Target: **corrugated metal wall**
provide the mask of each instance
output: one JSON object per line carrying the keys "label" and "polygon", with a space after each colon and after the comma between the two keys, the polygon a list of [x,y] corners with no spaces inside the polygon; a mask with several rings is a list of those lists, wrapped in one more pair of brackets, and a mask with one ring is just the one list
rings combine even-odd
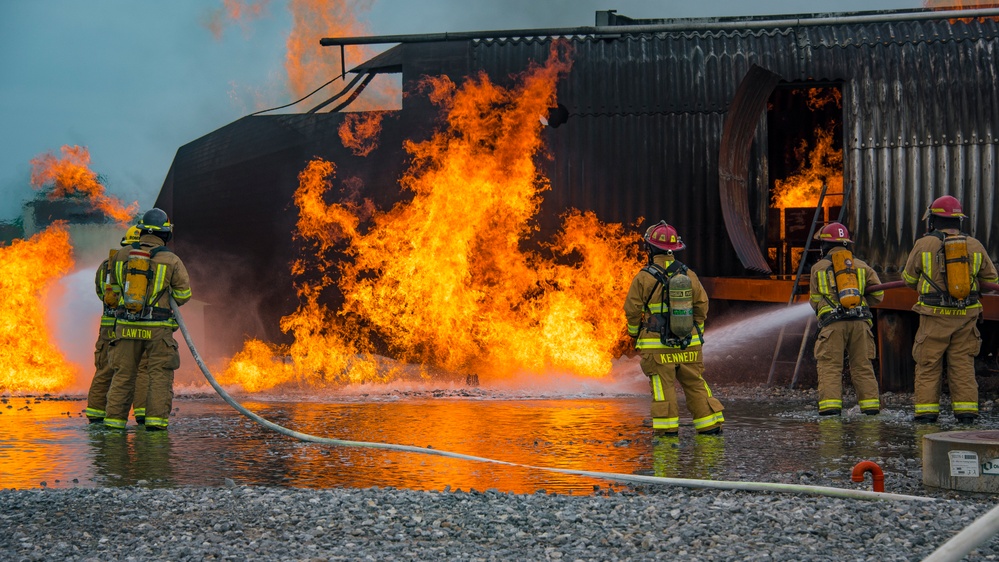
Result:
{"label": "corrugated metal wall", "polygon": [[[728,240],[718,199],[718,152],[724,117],[738,85],[753,63],[794,82],[842,82],[844,97],[844,181],[855,184],[846,222],[855,232],[859,252],[880,269],[893,274],[903,264],[914,239],[922,232],[922,210],[937,196],[950,193],[961,199],[971,217],[966,228],[985,243],[995,259],[999,254],[996,163],[999,128],[999,95],[995,59],[999,30],[994,20],[938,21],[833,25],[736,31],[665,33],[609,39],[573,38],[573,69],[559,86],[559,101],[570,110],[569,123],[548,132],[553,160],[545,164],[554,189],[546,195],[546,209],[573,207],[598,210],[604,220],[628,223],[643,215],[649,222],[663,218],[676,225],[691,245],[686,260],[707,275],[737,275],[745,273]],[[498,80],[547,57],[550,38],[480,41],[473,44],[471,68],[481,68]],[[759,234],[765,231],[767,189],[766,166],[756,164],[750,195]],[[766,147],[757,147],[757,158],[762,163]],[[541,220],[552,223],[551,212]]]}

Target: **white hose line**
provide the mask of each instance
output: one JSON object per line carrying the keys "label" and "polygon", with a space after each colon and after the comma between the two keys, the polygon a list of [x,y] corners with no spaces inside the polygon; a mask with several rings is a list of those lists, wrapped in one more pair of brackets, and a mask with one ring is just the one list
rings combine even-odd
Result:
{"label": "white hose line", "polygon": [[999,532],[999,505],[981,517],[942,545],[929,556],[923,559],[923,562],[957,562],[963,559],[966,555],[979,546],[987,542]]}
{"label": "white hose line", "polygon": [[385,449],[440,456],[458,459],[490,463],[631,483],[654,484],[693,488],[709,488],[729,490],[783,492],[869,500],[896,500],[935,501],[935,498],[829,487],[772,483],[702,480],[587,471],[527,465],[427,448],[393,444],[343,440],[320,437],[295,431],[273,423],[246,409],[228,394],[215,379],[200,356],[187,329],[178,306],[171,296],[170,302],[180,329],[196,362],[206,379],[224,401],[245,416],[267,428],[287,436],[303,441],[336,446]]}

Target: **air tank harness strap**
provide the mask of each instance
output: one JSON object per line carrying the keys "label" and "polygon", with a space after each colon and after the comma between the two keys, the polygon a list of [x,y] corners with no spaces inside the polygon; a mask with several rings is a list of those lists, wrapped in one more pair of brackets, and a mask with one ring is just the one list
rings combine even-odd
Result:
{"label": "air tank harness strap", "polygon": [[873,318],[873,315],[867,306],[862,305],[850,309],[846,309],[841,306],[836,306],[833,310],[819,318],[818,323],[818,328],[820,329],[838,321],[855,320],[869,320]]}
{"label": "air tank harness strap", "polygon": [[[684,349],[689,346],[693,338],[689,333],[685,338],[678,338],[670,332],[668,316],[666,312],[669,308],[668,280],[677,274],[686,274],[688,267],[678,260],[673,260],[667,268],[662,268],[659,264],[651,263],[642,270],[656,278],[656,284],[643,304],[643,309],[645,313],[645,320],[643,324],[646,330],[660,334],[660,340],[663,344]],[[652,296],[656,294],[656,289],[660,289],[662,307],[660,313],[652,314],[649,306]],[[695,321],[694,326],[703,345],[703,335],[700,327]]]}
{"label": "air tank harness strap", "polygon": [[946,291],[942,289],[936,284],[922,270],[919,275],[934,289],[935,293],[920,294],[917,302],[930,306],[947,308],[964,309],[978,303],[980,293],[972,292],[966,299],[955,299]]}

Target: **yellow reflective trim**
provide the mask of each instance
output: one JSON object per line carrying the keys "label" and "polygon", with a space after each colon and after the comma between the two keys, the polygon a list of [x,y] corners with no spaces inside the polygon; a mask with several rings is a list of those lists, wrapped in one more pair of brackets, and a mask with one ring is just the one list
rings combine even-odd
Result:
{"label": "yellow reflective trim", "polygon": [[933,257],[931,252],[922,252],[921,255],[922,270],[925,276],[919,286],[919,294],[926,294],[935,292],[932,286],[927,279],[932,279],[933,271]]}
{"label": "yellow reflective trim", "polygon": [[721,412],[717,412],[704,417],[693,420],[694,429],[702,429],[719,423],[723,423],[724,419]]}
{"label": "yellow reflective trim", "polygon": [[977,402],[952,402],[952,408],[954,412],[979,412],[979,407]]}
{"label": "yellow reflective trim", "polygon": [[857,403],[863,409],[880,408],[880,403],[879,399],[870,399],[866,400],[862,400]]}
{"label": "yellow reflective trim", "polygon": [[84,412],[87,417],[97,417],[102,418],[106,415],[106,411],[98,409],[87,407]]}
{"label": "yellow reflective trim", "polygon": [[185,290],[178,291],[176,290],[172,291],[172,295],[177,299],[186,298],[191,298],[192,292],[190,288]]}
{"label": "yellow reflective trim", "polygon": [[160,418],[146,417],[145,422],[146,427],[157,427],[166,428],[168,425],[168,418]]}
{"label": "yellow reflective trim", "polygon": [[152,300],[161,294],[165,283],[166,265],[164,264],[157,264],[154,280],[153,289],[148,295],[147,300],[147,305],[152,305],[156,304]]}
{"label": "yellow reflective trim", "polygon": [[918,282],[918,277],[914,277],[909,275],[907,272],[903,271],[903,278],[906,283],[912,284],[916,283],[917,280]]}
{"label": "yellow reflective trim", "polygon": [[829,284],[827,276],[825,270],[819,270],[817,277],[818,285],[820,296],[826,296],[830,294]]}
{"label": "yellow reflective trim", "polygon": [[665,397],[661,377],[656,374],[652,374],[650,378],[652,386],[653,396],[653,400],[657,402],[665,401]]}
{"label": "yellow reflective trim", "polygon": [[134,408],[132,413],[136,416],[144,416],[147,409],[143,408]]}
{"label": "yellow reflective trim", "polygon": [[117,320],[117,324],[123,327],[143,327],[147,328],[164,327],[173,327],[178,326],[177,321],[173,318],[160,321],[130,321],[122,319]]}
{"label": "yellow reflective trim", "polygon": [[105,418],[104,421],[104,426],[116,429],[125,429],[128,420]]}
{"label": "yellow reflective trim", "polygon": [[842,399],[828,399],[826,400],[822,400],[818,402],[818,406],[820,411],[828,409],[842,409]]}
{"label": "yellow reflective trim", "polygon": [[934,413],[939,413],[940,410],[939,403],[929,403],[925,404],[915,404],[915,414]]}
{"label": "yellow reflective trim", "polygon": [[652,418],[652,425],[653,429],[662,429],[667,430],[678,429],[679,425],[679,417],[674,417],[672,418]]}

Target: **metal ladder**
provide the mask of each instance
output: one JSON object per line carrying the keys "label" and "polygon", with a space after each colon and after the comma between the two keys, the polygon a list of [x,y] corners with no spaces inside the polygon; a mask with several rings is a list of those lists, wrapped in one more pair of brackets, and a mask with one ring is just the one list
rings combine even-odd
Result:
{"label": "metal ladder", "polygon": [[[823,182],[818,202],[797,269],[787,307],[792,306],[799,292],[801,279],[805,276],[804,267],[807,261],[808,253],[817,249],[812,248],[813,237],[819,224],[829,224],[821,218],[825,196],[843,196],[843,202],[836,222],[842,222],[846,207],[846,203],[852,189],[852,184],[848,185],[843,193],[827,193],[827,184]],[[800,334],[794,333],[794,337],[800,337],[799,349],[795,361],[779,360],[780,351],[788,328],[787,324],[782,325],[774,350],[767,385],[772,387],[778,364],[794,364],[794,369],[789,388],[794,388],[798,381],[803,357],[807,347],[808,335],[813,323],[816,319],[814,315],[809,315]]]}

